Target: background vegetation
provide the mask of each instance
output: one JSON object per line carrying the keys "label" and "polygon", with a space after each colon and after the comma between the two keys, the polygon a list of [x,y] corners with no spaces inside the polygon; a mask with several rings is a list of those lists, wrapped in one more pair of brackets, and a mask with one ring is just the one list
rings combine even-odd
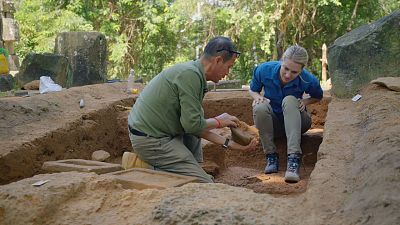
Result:
{"label": "background vegetation", "polygon": [[254,66],[264,61],[278,59],[287,46],[297,43],[306,48],[310,55],[309,69],[316,75],[320,76],[321,47],[324,42],[329,46],[336,39],[351,29],[378,19],[400,8],[399,0],[232,0],[228,1],[218,0],[71,0],[17,0],[15,17],[19,24],[21,38],[16,47],[17,54],[22,58],[29,52],[53,52],[56,33],[68,31],[99,31],[106,35],[108,42],[108,77],[126,79],[130,68],[134,68],[139,75],[148,80],[155,76],[166,66],[198,57],[207,41],[214,36],[219,35],[229,36],[234,40],[242,54],[232,71],[228,79],[240,79],[244,84],[250,80]]}

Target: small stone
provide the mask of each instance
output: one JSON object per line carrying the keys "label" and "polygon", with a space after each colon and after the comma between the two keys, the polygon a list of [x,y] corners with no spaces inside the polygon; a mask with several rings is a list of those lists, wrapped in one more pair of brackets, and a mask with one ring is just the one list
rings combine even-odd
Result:
{"label": "small stone", "polygon": [[38,80],[34,80],[32,81],[28,83],[27,83],[23,86],[24,90],[39,90],[40,81]]}
{"label": "small stone", "polygon": [[103,150],[99,150],[92,153],[92,160],[96,161],[100,161],[100,162],[104,161],[110,157],[110,154],[107,152]]}

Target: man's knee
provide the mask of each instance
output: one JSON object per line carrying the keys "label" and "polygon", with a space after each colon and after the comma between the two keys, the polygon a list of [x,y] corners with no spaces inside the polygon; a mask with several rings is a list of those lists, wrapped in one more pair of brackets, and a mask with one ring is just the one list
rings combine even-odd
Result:
{"label": "man's knee", "polygon": [[213,176],[212,176],[208,174],[203,175],[205,176],[197,177],[197,178],[200,183],[214,183],[214,181]]}

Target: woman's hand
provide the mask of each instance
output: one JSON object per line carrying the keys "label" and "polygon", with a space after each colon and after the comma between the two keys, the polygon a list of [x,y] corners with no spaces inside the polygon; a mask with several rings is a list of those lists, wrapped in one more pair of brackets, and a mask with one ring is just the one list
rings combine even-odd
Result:
{"label": "woman's hand", "polygon": [[250,96],[254,99],[252,104],[252,108],[253,107],[258,104],[263,103],[263,102],[270,103],[270,100],[267,98],[266,98],[263,96],[258,92],[256,92],[249,90],[249,92]]}
{"label": "woman's hand", "polygon": [[256,105],[264,102],[269,103],[270,101],[269,99],[262,96],[256,96],[258,97],[254,98],[252,105],[254,107]]}
{"label": "woman's hand", "polygon": [[313,104],[320,101],[320,99],[312,98],[306,98],[304,99],[299,99],[299,108],[300,112],[302,112],[307,108],[305,107],[311,104]]}
{"label": "woman's hand", "polygon": [[300,112],[303,112],[304,111],[306,107],[306,103],[305,103],[304,99],[299,99],[299,108]]}

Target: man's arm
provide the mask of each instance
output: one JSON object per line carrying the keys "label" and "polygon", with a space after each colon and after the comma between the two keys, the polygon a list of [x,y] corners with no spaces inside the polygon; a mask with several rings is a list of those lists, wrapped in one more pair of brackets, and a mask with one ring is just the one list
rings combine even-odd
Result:
{"label": "man's arm", "polygon": [[[201,138],[203,138],[209,141],[219,145],[223,145],[225,142],[226,138],[218,134],[208,130],[206,130],[201,134]],[[248,144],[250,145],[243,146],[237,143],[232,140],[229,140],[228,147],[229,148],[236,150],[244,150],[242,151],[250,150],[254,150],[256,147],[258,143],[259,142],[255,139],[254,139]]]}
{"label": "man's arm", "polygon": [[224,113],[220,115],[206,120],[207,124],[207,127],[204,129],[208,130],[217,128],[230,127],[236,127],[239,120],[238,121],[237,117],[228,114],[228,113]]}

